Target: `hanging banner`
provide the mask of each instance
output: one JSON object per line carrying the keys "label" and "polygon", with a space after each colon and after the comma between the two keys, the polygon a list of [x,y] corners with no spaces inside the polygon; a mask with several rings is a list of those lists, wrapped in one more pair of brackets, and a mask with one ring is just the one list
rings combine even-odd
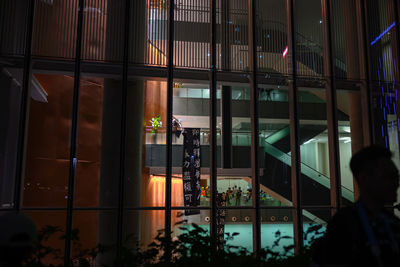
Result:
{"label": "hanging banner", "polygon": [[[217,246],[219,250],[223,250],[224,248],[224,228],[225,224],[226,210],[224,209],[218,209],[217,212],[216,219],[216,223],[218,246]],[[226,207],[226,194],[224,193],[217,193],[217,207]]]}
{"label": "hanging banner", "polygon": [[[183,164],[182,170],[183,176],[183,184],[184,206],[194,207],[198,207],[200,204],[200,195],[201,191],[200,180],[200,128],[185,128],[183,133],[184,139]],[[189,215],[200,214],[200,210],[195,210],[185,210],[185,216]]]}

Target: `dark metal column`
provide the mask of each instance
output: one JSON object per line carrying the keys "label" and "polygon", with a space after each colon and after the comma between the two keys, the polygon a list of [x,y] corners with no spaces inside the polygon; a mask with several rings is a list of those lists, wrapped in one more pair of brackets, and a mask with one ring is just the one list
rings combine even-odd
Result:
{"label": "dark metal column", "polygon": [[16,210],[20,210],[22,205],[22,201],[23,179],[24,174],[25,158],[27,134],[27,127],[29,119],[29,112],[30,92],[31,78],[32,74],[31,69],[31,52],[32,48],[33,28],[34,14],[35,4],[34,6],[35,0],[30,0],[28,8],[28,15],[26,31],[26,39],[24,57],[23,81],[22,88],[21,97],[20,116],[18,132],[18,147],[16,173],[16,180],[14,190],[14,207]]}
{"label": "dark metal column", "polygon": [[168,3],[168,10],[169,14],[168,25],[168,66],[167,73],[168,71],[167,90],[167,126],[166,143],[167,147],[166,152],[166,160],[167,164],[166,168],[165,201],[166,208],[165,215],[165,231],[166,237],[170,237],[171,233],[171,200],[172,168],[172,123],[173,101],[173,70],[174,34],[174,0],[170,0]]}
{"label": "dark metal column", "polygon": [[74,85],[73,102],[72,117],[71,128],[70,143],[69,176],[68,191],[67,214],[65,247],[65,251],[64,266],[70,266],[71,248],[71,235],[73,220],[73,214],[74,196],[75,186],[76,166],[77,162],[76,153],[77,148],[78,128],[79,106],[80,84],[80,75],[82,42],[83,20],[84,0],[79,0],[78,17],[75,63],[74,78]]}
{"label": "dark metal column", "polygon": [[222,126],[221,138],[222,154],[222,168],[232,168],[232,88],[229,86],[221,86],[221,104]]}
{"label": "dark metal column", "polygon": [[341,206],[341,190],[340,167],[338,136],[337,113],[336,84],[335,86],[335,64],[333,47],[334,43],[332,25],[332,8],[330,0],[321,0],[322,15],[323,23],[323,47],[324,69],[324,73],[326,81],[327,116],[328,130],[329,159],[330,163],[329,165],[330,171],[330,187],[331,205],[333,208],[332,212],[335,213]]}
{"label": "dark metal column", "polygon": [[217,142],[216,133],[217,102],[216,67],[216,0],[209,0],[210,8],[210,59],[211,57],[210,68],[210,140],[210,174],[211,196],[211,212],[210,216],[211,218],[210,233],[212,237],[217,238],[217,229],[216,225],[217,219],[217,203],[216,199],[217,195]]}
{"label": "dark metal column", "polygon": [[117,255],[119,255],[122,246],[123,234],[123,215],[125,191],[125,161],[126,155],[125,151],[126,147],[126,127],[127,105],[128,70],[129,54],[129,47],[130,13],[130,0],[126,0],[125,7],[124,30],[124,40],[123,63],[122,98],[121,115],[120,150],[120,164],[119,187],[118,191],[119,195],[118,200],[118,218],[117,241]]}
{"label": "dark metal column", "polygon": [[300,161],[300,152],[299,129],[299,120],[298,116],[299,112],[298,105],[296,74],[297,74],[296,57],[296,47],[295,14],[294,10],[295,8],[295,0],[287,0],[286,5],[287,10],[288,26],[289,54],[291,51],[291,74],[289,77],[289,106],[290,128],[291,165],[292,200],[293,206],[294,243],[295,247],[295,253],[298,254],[303,246],[303,223],[302,216],[301,193],[301,184],[300,180],[301,176]]}
{"label": "dark metal column", "polygon": [[258,152],[259,146],[259,107],[257,77],[257,61],[256,16],[256,0],[249,0],[248,4],[249,16],[249,60],[250,76],[251,106],[251,151],[252,185],[253,223],[253,251],[256,252],[261,250],[261,233],[260,204],[260,199],[259,194],[260,190],[259,175],[259,164]]}

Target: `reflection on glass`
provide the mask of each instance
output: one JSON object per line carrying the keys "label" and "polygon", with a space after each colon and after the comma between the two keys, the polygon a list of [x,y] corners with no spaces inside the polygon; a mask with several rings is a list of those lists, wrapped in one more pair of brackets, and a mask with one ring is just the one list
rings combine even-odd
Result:
{"label": "reflection on glass", "polygon": [[[14,178],[16,175],[16,165],[18,134],[18,124],[20,117],[21,87],[23,74],[21,69],[9,68],[0,69],[0,83],[2,87],[0,91],[0,119],[1,123],[0,128],[0,207],[5,208],[10,208],[14,206],[14,189],[15,183]],[[31,90],[33,96],[35,93],[37,88],[34,85]]]}
{"label": "reflection on glass", "polygon": [[36,97],[30,99],[30,103],[25,175],[24,184],[24,206],[66,206],[67,200],[69,173],[70,139],[72,112],[72,108],[74,81],[74,77],[63,75],[35,74],[34,76],[37,81],[36,87],[40,94]]}
{"label": "reflection on glass", "polygon": [[89,77],[83,74],[80,83],[80,92],[78,128],[77,160],[76,167],[75,199],[75,206],[116,207],[118,200],[118,193],[120,158],[120,141],[122,89],[122,82],[117,78],[107,78]]}

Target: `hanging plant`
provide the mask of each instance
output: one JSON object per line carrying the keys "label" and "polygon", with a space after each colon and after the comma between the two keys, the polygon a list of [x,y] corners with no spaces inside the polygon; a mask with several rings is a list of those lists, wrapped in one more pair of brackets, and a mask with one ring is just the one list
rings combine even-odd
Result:
{"label": "hanging plant", "polygon": [[158,115],[150,120],[152,127],[152,133],[157,133],[158,129],[161,127],[162,127],[161,115]]}

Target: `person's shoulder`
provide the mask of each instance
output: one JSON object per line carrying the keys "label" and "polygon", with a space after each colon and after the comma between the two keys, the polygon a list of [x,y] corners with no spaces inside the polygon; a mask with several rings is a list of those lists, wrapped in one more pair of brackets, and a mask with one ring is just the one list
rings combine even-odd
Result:
{"label": "person's shoulder", "polygon": [[356,209],[354,205],[350,205],[342,208],[331,218],[334,219],[338,220],[342,219],[346,219],[350,217],[356,217],[357,213]]}
{"label": "person's shoulder", "polygon": [[392,225],[390,226],[394,226],[400,230],[400,218],[398,217],[392,212],[385,210],[383,213],[385,217],[390,221],[388,222]]}
{"label": "person's shoulder", "polygon": [[358,222],[358,217],[357,212],[354,206],[352,205],[340,209],[331,219],[328,224],[329,229],[330,228],[336,226],[342,226],[352,224],[357,224]]}

